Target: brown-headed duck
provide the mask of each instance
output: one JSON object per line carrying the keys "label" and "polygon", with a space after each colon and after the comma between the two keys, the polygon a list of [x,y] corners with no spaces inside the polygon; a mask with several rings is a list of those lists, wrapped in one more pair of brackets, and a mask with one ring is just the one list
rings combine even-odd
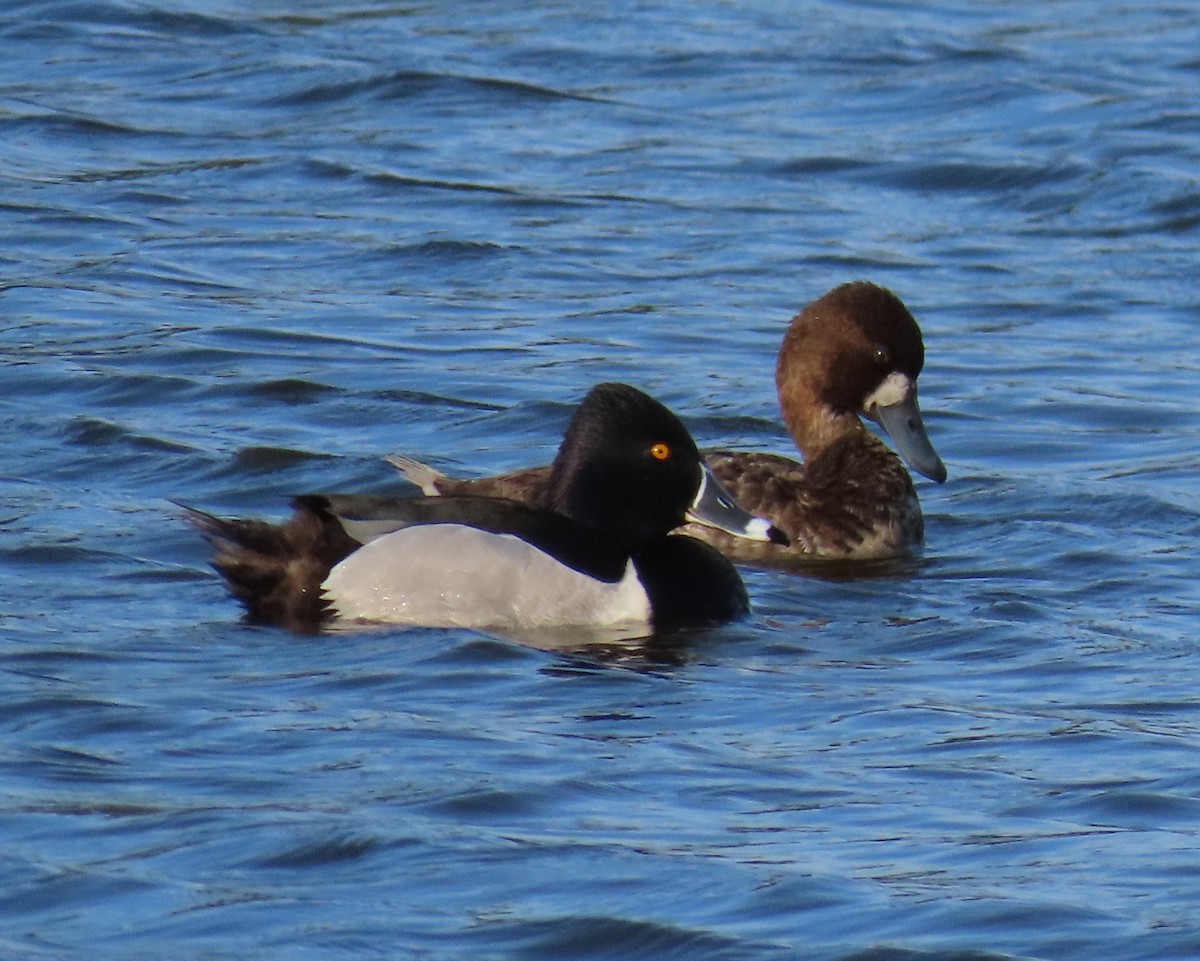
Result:
{"label": "brown-headed duck", "polygon": [[[705,450],[702,455],[718,480],[746,510],[771,520],[791,540],[788,546],[736,537],[689,523],[682,531],[710,543],[736,562],[770,565],[827,560],[870,560],[902,556],[923,542],[924,522],[914,485],[900,458],[861,422],[862,415],[880,424],[912,469],[941,484],[947,470],[928,438],[918,405],[917,380],[925,359],[920,327],[902,301],[888,289],[860,280],[834,288],[793,318],[782,342],[776,368],[776,382],[782,415],[805,461],[764,452]],[[476,480],[454,479],[410,458],[392,454],[388,459],[428,495],[466,494],[509,499],[542,506],[547,503],[548,468],[540,467]]]}

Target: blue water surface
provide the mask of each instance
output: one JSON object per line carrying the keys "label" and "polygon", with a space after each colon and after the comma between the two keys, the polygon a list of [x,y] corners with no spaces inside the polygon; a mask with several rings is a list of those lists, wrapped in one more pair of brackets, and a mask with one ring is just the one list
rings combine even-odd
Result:
{"label": "blue water surface", "polygon": [[[0,956],[25,959],[747,959],[1112,961],[1200,957],[1200,492],[1200,287],[1200,8],[1185,2],[714,2],[568,3],[23,0],[0,9],[0,795]],[[382,456],[396,449],[468,475],[547,461],[573,404],[598,380],[632,381],[677,408],[702,443],[791,452],[774,397],[774,357],[789,317],[832,286],[860,277],[894,288],[921,321],[928,354],[920,390],[928,428],[951,473],[944,487],[920,481],[928,548],[915,562],[829,578],[747,570],[751,619],[644,649],[545,651],[465,631],[383,629],[307,639],[243,625],[172,499],[228,513],[283,517],[292,492],[404,489]]]}

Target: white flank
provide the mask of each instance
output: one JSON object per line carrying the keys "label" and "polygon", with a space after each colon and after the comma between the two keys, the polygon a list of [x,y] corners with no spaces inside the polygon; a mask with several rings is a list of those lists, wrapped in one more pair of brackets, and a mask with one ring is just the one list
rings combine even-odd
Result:
{"label": "white flank", "polygon": [[368,543],[334,567],[322,587],[338,618],[437,627],[471,627],[515,630],[559,626],[649,626],[649,601],[630,562],[621,580],[614,584],[602,583],[573,570],[512,535],[496,535],[462,525],[442,524],[415,526],[388,534]]}

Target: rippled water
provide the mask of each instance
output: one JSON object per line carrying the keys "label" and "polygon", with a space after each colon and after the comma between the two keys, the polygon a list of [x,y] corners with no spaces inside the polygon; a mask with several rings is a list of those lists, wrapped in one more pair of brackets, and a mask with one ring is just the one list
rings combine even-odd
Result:
{"label": "rippled water", "polygon": [[[1200,657],[1197,241],[1200,229],[1200,11],[1186,3],[752,3],[532,4],[31,2],[0,11],[0,432],[0,624],[0,955],[16,958],[352,958],[1129,959],[1200,957]],[[465,632],[384,630],[312,640],[242,625],[168,498],[235,513],[280,514],[292,491],[399,489],[381,455],[399,449],[467,473],[545,461],[573,402],[596,380],[630,380],[679,409],[702,443],[790,450],[772,395],[774,354],[788,317],[832,285],[861,276],[890,286],[909,303],[927,335],[922,405],[951,480],[921,485],[929,545],[915,564],[829,580],[750,571],[751,620],[618,660],[538,651]]]}

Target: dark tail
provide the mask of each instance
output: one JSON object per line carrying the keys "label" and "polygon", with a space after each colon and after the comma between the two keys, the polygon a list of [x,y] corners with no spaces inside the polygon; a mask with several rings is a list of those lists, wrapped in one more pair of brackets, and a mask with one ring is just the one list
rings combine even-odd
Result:
{"label": "dark tail", "polygon": [[189,521],[205,535],[215,549],[213,566],[224,579],[231,594],[245,607],[248,623],[278,625],[300,633],[314,633],[329,619],[327,604],[321,594],[321,586],[332,567],[361,545],[347,534],[328,509],[328,501],[319,495],[296,498],[293,518],[279,525],[251,519],[225,519],[181,505]]}

